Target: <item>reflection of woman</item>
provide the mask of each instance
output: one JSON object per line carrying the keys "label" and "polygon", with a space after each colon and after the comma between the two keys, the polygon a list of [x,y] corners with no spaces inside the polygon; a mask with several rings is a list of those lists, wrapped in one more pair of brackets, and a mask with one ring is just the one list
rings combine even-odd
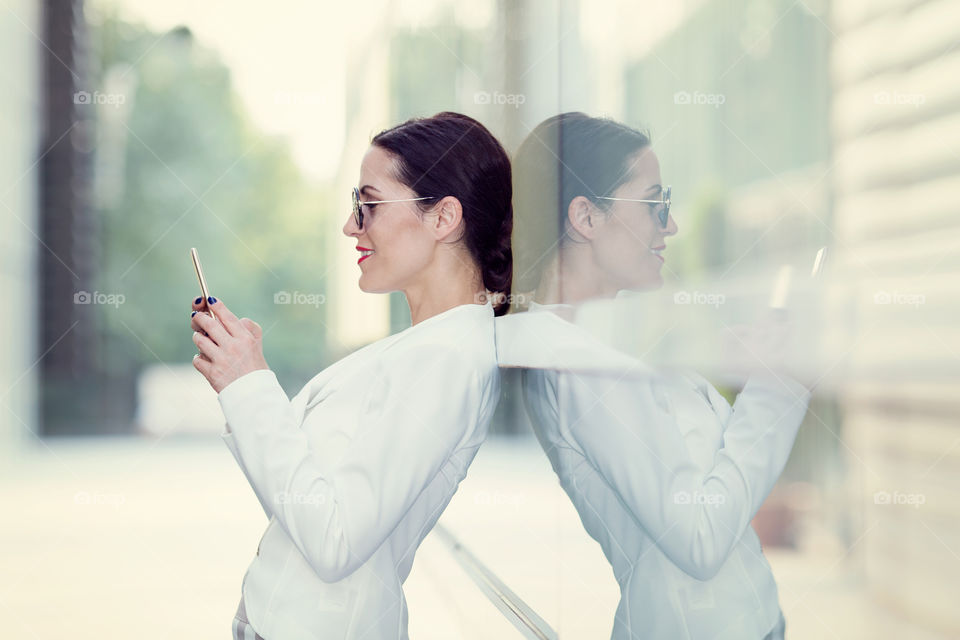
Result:
{"label": "reflection of woman", "polygon": [[262,358],[259,327],[247,320],[238,321],[220,301],[209,305],[222,324],[202,313],[194,314],[195,340],[202,355],[194,361],[216,390],[228,424],[223,437],[249,481],[270,521],[245,577],[233,637],[265,637],[271,640],[350,638],[407,638],[407,609],[401,586],[409,573],[415,551],[449,502],[485,435],[500,392],[492,320],[506,309],[491,302],[491,292],[510,293],[512,204],[509,160],[499,143],[475,119],[444,112],[430,118],[410,121],[376,135],[362,162],[354,212],[342,230],[358,244],[361,289],[370,292],[404,291],[411,311],[412,327],[360,349],[323,370],[290,401]]}
{"label": "reflection of woman", "polygon": [[[524,395],[539,439],[589,534],[600,543],[620,585],[621,599],[613,625],[613,638],[778,638],[785,632],[775,583],[750,522],[781,472],[805,411],[808,391],[798,383],[773,377],[752,377],[732,407],[707,381],[697,375],[673,373],[637,378],[624,371],[574,373],[547,369],[524,370]],[[677,232],[655,154],[646,135],[611,121],[568,112],[539,125],[518,150],[514,163],[516,221],[515,248],[518,277],[534,275],[536,296],[530,310],[572,317],[573,305],[590,298],[612,297],[621,289],[648,289],[660,286],[666,239]]]}

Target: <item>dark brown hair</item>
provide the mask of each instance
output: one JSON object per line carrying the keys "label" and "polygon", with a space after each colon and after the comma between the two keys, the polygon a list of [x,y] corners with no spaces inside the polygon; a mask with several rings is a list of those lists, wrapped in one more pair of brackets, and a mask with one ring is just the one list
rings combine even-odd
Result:
{"label": "dark brown hair", "polygon": [[543,269],[557,248],[567,241],[567,217],[570,203],[576,196],[584,196],[605,210],[610,204],[597,198],[610,195],[630,178],[630,156],[651,144],[649,134],[607,118],[592,117],[580,112],[566,112],[546,119],[533,130],[519,147],[514,157],[513,170],[516,217],[514,241],[517,264],[516,285],[523,291],[530,291],[537,287]]}
{"label": "dark brown hair", "polygon": [[[496,315],[504,315],[508,309],[512,282],[512,259],[511,239],[513,219],[511,166],[508,156],[500,143],[482,124],[470,117],[455,112],[443,112],[428,118],[414,118],[378,134],[371,140],[373,144],[390,152],[396,159],[396,178],[420,197],[437,197],[453,196],[459,200],[463,213],[463,242],[480,269],[484,287],[495,294],[493,304]],[[435,200],[427,200],[418,204],[426,210]]]}

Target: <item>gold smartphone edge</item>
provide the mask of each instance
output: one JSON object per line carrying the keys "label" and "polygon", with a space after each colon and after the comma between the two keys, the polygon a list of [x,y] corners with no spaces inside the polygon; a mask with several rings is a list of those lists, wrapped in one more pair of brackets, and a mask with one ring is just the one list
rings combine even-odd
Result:
{"label": "gold smartphone edge", "polygon": [[[209,292],[206,285],[196,248],[190,248],[190,254],[198,280],[201,287],[201,291],[203,299],[206,302],[209,298]],[[213,318],[215,319],[215,314],[210,310],[208,305],[207,313]]]}

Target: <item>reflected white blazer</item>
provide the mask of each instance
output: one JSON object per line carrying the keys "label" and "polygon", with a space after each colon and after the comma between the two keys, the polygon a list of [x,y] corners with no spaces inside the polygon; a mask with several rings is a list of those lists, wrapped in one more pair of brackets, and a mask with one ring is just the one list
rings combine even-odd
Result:
{"label": "reflected white blazer", "polygon": [[693,374],[658,374],[652,378],[637,360],[642,377],[623,376],[624,371],[582,372],[530,369],[523,372],[524,399],[530,411],[536,433],[562,485],[575,506],[588,533],[602,546],[622,592],[613,627],[612,638],[760,640],[776,626],[781,616],[775,581],[750,522],[783,470],[808,404],[809,390],[792,380],[770,376],[750,379],[732,406],[703,378]]}
{"label": "reflected white blazer", "polygon": [[247,615],[253,629],[268,640],[407,639],[407,609],[401,585],[409,574],[415,551],[452,497],[484,438],[499,397],[500,381],[495,352],[494,310],[490,303],[460,305],[352,353],[317,375],[290,401],[270,369],[245,374],[220,391],[219,400],[227,422],[222,437],[245,474],[270,521],[244,578],[242,588]]}

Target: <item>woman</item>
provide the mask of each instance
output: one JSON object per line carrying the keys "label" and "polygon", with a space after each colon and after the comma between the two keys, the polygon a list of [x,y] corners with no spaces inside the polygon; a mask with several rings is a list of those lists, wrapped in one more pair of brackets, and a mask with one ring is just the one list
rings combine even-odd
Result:
{"label": "woman", "polygon": [[[754,639],[782,637],[784,626],[773,576],[750,522],[782,471],[805,410],[808,390],[793,381],[773,376],[753,376],[731,407],[705,379],[692,373],[654,372],[639,362],[625,366],[601,349],[590,349],[594,357],[615,364],[609,371],[530,368],[523,373],[524,396],[537,436],[589,534],[600,543],[619,583],[622,597],[613,623],[613,638],[664,638],[672,640],[709,638]],[[519,286],[524,275],[536,292],[527,323],[531,335],[561,335],[556,316],[572,319],[580,302],[616,296],[619,291],[661,287],[666,241],[679,230],[669,211],[669,187],[662,186],[659,163],[646,134],[609,120],[568,112],[541,123],[521,146],[514,159],[516,222],[515,247]],[[575,341],[564,338],[564,361],[577,361],[565,346]]]}
{"label": "woman", "polygon": [[318,374],[290,402],[263,358],[260,327],[248,319],[238,320],[221,301],[210,298],[208,307],[223,324],[200,312],[204,301],[197,299],[191,323],[199,353],[194,364],[217,392],[227,423],[223,437],[249,481],[270,521],[245,577],[234,629],[235,638],[258,636],[273,640],[407,637],[407,609],[402,589],[416,550],[453,495],[485,435],[499,395],[499,376],[495,355],[493,318],[507,309],[491,302],[493,294],[509,295],[511,283],[511,177],[509,159],[496,139],[477,121],[456,113],[441,113],[431,118],[411,120],[377,135],[363,158],[353,212],[342,229],[359,250],[360,288],[367,292],[403,291],[409,305],[413,326],[350,354]]}

